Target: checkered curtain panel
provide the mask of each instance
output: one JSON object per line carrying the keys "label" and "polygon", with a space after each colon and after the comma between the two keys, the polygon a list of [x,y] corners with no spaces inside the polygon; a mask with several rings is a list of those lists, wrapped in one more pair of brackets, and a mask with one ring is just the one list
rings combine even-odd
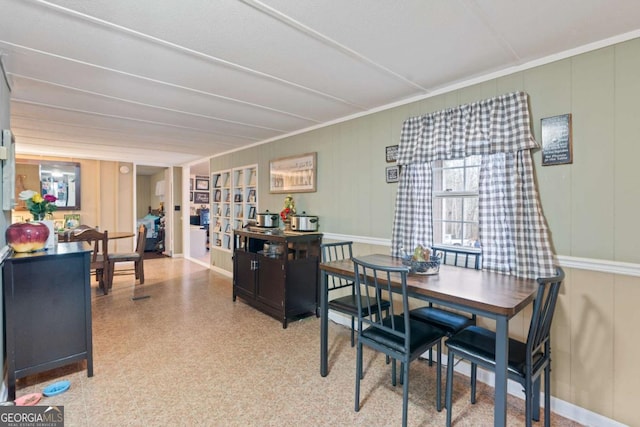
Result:
{"label": "checkered curtain panel", "polygon": [[[395,212],[392,243],[392,256],[402,256],[413,253],[414,248],[418,245],[431,246],[433,239],[433,233],[431,221],[432,215],[432,180],[431,163],[408,164],[402,171],[402,177],[399,182],[395,208]],[[416,218],[423,218],[423,221],[417,221]]]}
{"label": "checkered curtain panel", "polygon": [[[483,155],[480,177],[479,218],[480,237],[483,253],[483,268],[523,277],[537,278],[554,275],[553,256],[548,232],[535,185],[533,166],[530,150],[539,146],[531,134],[527,95],[523,92],[517,92],[408,119],[404,123],[399,147],[398,162],[402,167],[397,196],[392,238],[392,255],[402,255],[401,248],[413,248],[417,244],[432,245],[431,161],[462,158],[472,155]],[[428,230],[421,231],[425,224]]]}

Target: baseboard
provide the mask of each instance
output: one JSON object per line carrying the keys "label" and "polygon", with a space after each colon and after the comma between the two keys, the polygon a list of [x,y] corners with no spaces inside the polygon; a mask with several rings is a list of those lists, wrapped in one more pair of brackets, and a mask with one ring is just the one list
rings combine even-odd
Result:
{"label": "baseboard", "polygon": [[210,265],[212,266],[209,266],[210,269],[227,277],[232,278],[233,278],[233,272],[231,272],[229,271],[216,266]]}
{"label": "baseboard", "polygon": [[[571,420],[587,426],[610,427],[629,427],[624,424],[555,397],[551,395],[551,408],[552,412]],[[493,372],[478,368],[477,376],[477,380],[493,387],[495,380]],[[525,396],[522,390],[522,386],[516,382],[509,379],[507,389],[509,394],[524,400]],[[350,329],[350,318],[339,313],[329,311],[329,320],[346,327]],[[457,363],[454,367],[455,371],[470,378],[470,364],[464,360]],[[446,366],[447,361],[446,356],[443,356],[442,365]],[[541,393],[541,405],[544,405],[544,393]],[[428,352],[421,357],[428,358]]]}

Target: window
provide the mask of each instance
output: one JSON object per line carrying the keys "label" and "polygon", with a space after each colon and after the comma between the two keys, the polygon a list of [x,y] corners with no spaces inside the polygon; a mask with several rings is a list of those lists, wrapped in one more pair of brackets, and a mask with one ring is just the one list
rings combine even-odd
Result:
{"label": "window", "polygon": [[478,187],[481,156],[470,156],[463,159],[435,161],[433,168],[433,236],[435,245],[474,247],[479,247],[478,224]]}

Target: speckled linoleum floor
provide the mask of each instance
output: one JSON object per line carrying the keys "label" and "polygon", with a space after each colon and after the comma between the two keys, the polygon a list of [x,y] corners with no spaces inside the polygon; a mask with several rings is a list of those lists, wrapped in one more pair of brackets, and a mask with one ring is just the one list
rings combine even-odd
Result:
{"label": "speckled linoleum floor", "polygon": [[[324,378],[319,375],[319,320],[315,316],[292,322],[284,330],[278,321],[259,312],[240,301],[232,302],[231,279],[186,260],[165,258],[145,261],[145,285],[135,285],[132,275],[116,275],[111,293],[104,297],[92,281],[94,376],[87,378],[84,362],[18,380],[17,396],[41,391],[49,384],[66,378],[71,381],[70,390],[57,396],[43,398],[40,405],[64,405],[66,426],[393,426],[401,424],[402,387],[392,387],[384,357],[365,349],[365,377],[361,384],[361,411],[354,412],[355,350],[350,347],[348,328],[330,323],[330,374]],[[410,426],[444,426],[446,411],[435,411],[435,368],[421,360],[411,366],[408,417]],[[455,381],[453,421],[456,426],[493,426],[493,388],[479,384],[477,404],[470,405],[467,379],[461,376]],[[510,396],[508,402],[508,425],[524,426],[524,401]],[[553,414],[552,426],[576,426],[580,425]],[[132,300],[142,295],[150,298]]]}

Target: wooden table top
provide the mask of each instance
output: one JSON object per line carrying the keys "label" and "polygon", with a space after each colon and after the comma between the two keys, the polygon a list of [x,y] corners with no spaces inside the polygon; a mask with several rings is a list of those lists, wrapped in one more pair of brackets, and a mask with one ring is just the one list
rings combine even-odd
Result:
{"label": "wooden table top", "polygon": [[[135,233],[131,232],[119,232],[115,231],[117,232],[108,232],[108,239],[110,240],[115,239],[119,239],[133,237],[135,236]],[[59,236],[61,242],[63,241],[66,236],[67,233],[71,233],[72,237],[73,235],[73,230],[68,230],[66,231],[62,231],[58,232],[58,236]]]}
{"label": "wooden table top", "polygon": [[[538,287],[536,280],[520,278],[495,272],[458,267],[446,265],[441,265],[439,273],[435,275],[427,275],[411,274],[407,276],[407,284],[409,292],[414,297],[468,307],[497,315],[511,317],[515,315],[533,300]],[[354,276],[354,266],[352,260],[342,260],[320,264],[320,269],[329,273]],[[368,263],[386,266],[402,266],[402,259],[387,255],[375,254],[355,258]]]}

